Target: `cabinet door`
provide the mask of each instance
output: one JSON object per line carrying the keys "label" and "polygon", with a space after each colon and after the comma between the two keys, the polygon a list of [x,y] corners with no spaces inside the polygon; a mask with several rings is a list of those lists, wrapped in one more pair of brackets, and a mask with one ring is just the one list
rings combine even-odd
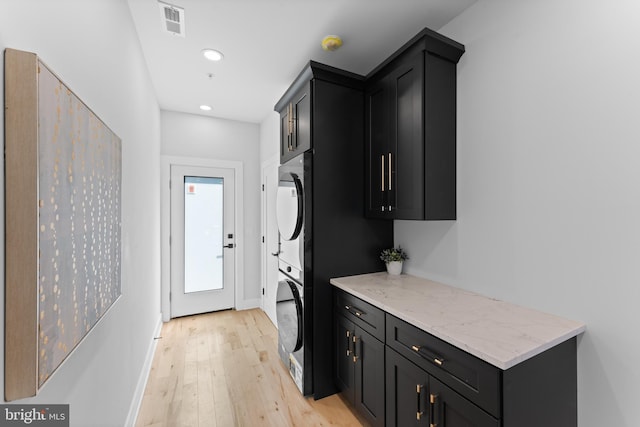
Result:
{"label": "cabinet door", "polygon": [[299,154],[311,148],[311,94],[309,85],[305,85],[296,95],[292,101],[293,102],[294,122],[294,132],[293,145],[294,156]]}
{"label": "cabinet door", "polygon": [[281,128],[280,155],[281,164],[311,148],[311,121],[312,117],[310,84],[306,84],[292,97],[290,102],[286,106],[280,113]]}
{"label": "cabinet door", "polygon": [[281,163],[283,163],[291,157],[292,145],[292,140],[291,125],[289,119],[291,110],[288,106],[280,112],[280,155]]}
{"label": "cabinet door", "polygon": [[383,218],[390,217],[388,202],[389,164],[388,160],[389,148],[389,133],[390,121],[388,92],[389,93],[388,81],[383,79],[368,89],[365,95],[366,117],[366,137],[365,154],[366,158],[365,169],[367,188],[365,196],[366,216],[373,218]]}
{"label": "cabinet door", "polygon": [[427,373],[388,347],[386,347],[386,423],[387,427],[422,426],[429,426],[428,385],[429,378]]}
{"label": "cabinet door", "polygon": [[433,377],[430,377],[430,392],[429,396],[431,409],[432,413],[431,418],[433,424],[442,427],[499,427],[499,421],[473,404],[444,384]]}
{"label": "cabinet door", "polygon": [[366,92],[366,158],[368,187],[366,205],[366,216],[374,218],[405,219],[425,219],[424,122],[424,54],[419,52],[408,56],[398,58],[392,68],[376,79]]}
{"label": "cabinet door", "polygon": [[355,389],[354,385],[355,377],[355,365],[353,361],[353,338],[355,331],[355,327],[353,323],[342,316],[336,315],[334,318],[335,359],[335,381],[338,388],[345,398],[353,404],[355,397]]}
{"label": "cabinet door", "polygon": [[384,378],[384,344],[362,329],[356,327],[356,332],[353,351],[355,352],[355,407],[373,426],[384,426],[385,401]]}
{"label": "cabinet door", "polygon": [[389,201],[394,219],[424,219],[425,195],[425,172],[423,111],[424,87],[424,53],[419,53],[403,59],[399,63],[389,76],[391,107],[389,112],[392,118],[392,128],[393,133],[390,139],[389,155],[391,159],[392,168]]}

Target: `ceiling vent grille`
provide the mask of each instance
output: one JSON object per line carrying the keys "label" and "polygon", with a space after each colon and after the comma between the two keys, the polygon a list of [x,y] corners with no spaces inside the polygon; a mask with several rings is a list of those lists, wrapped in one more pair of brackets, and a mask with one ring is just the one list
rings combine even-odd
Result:
{"label": "ceiling vent grille", "polygon": [[158,2],[160,9],[163,30],[171,34],[183,37],[185,36],[184,9],[177,6],[162,2]]}

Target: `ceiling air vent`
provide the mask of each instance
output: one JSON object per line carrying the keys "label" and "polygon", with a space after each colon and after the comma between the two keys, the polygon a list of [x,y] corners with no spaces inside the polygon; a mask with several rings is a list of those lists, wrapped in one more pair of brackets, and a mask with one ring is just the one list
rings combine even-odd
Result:
{"label": "ceiling air vent", "polygon": [[160,9],[163,30],[174,35],[185,37],[184,9],[177,6],[162,2],[158,2]]}

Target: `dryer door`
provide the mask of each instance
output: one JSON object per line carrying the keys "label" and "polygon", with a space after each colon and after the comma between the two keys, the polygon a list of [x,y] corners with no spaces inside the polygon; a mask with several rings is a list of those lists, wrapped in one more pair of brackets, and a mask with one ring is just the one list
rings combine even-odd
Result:
{"label": "dryer door", "polygon": [[281,274],[281,278],[278,284],[276,306],[276,313],[278,325],[279,340],[281,345],[288,351],[292,353],[298,350],[302,347],[303,339],[303,304],[300,291],[301,287],[292,280]]}
{"label": "dryer door", "polygon": [[301,180],[296,173],[288,172],[284,172],[280,174],[277,194],[276,213],[278,228],[282,239],[289,241],[294,240],[298,238],[302,229],[304,216],[303,188]]}

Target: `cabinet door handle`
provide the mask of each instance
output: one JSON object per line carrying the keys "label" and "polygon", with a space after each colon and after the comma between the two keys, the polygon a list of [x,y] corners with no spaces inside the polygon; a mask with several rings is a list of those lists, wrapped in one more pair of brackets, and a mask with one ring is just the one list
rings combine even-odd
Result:
{"label": "cabinet door handle", "polygon": [[430,412],[429,416],[430,420],[430,427],[437,427],[438,425],[439,419],[439,415],[436,419],[436,411],[437,401],[440,395],[431,393],[430,396],[429,400],[430,406]]}
{"label": "cabinet door handle", "polygon": [[297,123],[295,111],[296,113],[296,107],[292,102],[291,106],[291,110],[292,132],[292,148],[295,150],[298,146],[297,139]]}
{"label": "cabinet door handle", "polygon": [[347,346],[346,355],[347,357],[351,355],[351,334],[349,330],[346,330]]}
{"label": "cabinet door handle", "polygon": [[392,154],[390,151],[388,154],[388,190],[391,191],[392,189]]}
{"label": "cabinet door handle", "polygon": [[359,357],[357,353],[356,352],[356,347],[358,342],[358,338],[354,333],[352,338],[353,346],[353,352],[352,350],[353,358],[353,363],[356,363]]}
{"label": "cabinet door handle", "polygon": [[388,192],[389,190],[388,210],[391,211],[392,209],[392,201],[391,197],[392,185],[392,154],[390,151],[388,154]]}
{"label": "cabinet door handle", "polygon": [[383,153],[381,156],[381,191],[384,192],[385,190],[385,175],[384,171],[385,167],[385,156]]}
{"label": "cabinet door handle", "polygon": [[421,420],[423,415],[424,415],[424,411],[422,408],[422,392],[425,386],[420,384],[416,384],[417,403],[416,420],[420,421]]}
{"label": "cabinet door handle", "polygon": [[353,306],[345,305],[345,309],[350,313],[356,315],[354,316],[360,317],[367,314],[363,311]]}
{"label": "cabinet door handle", "polygon": [[289,151],[293,151],[294,149],[294,135],[293,114],[293,105],[291,102],[288,107],[288,113],[289,135]]}
{"label": "cabinet door handle", "polygon": [[384,212],[385,210],[386,199],[385,196],[386,195],[385,190],[385,156],[383,153],[381,156],[381,190],[382,196],[381,207],[381,211]]}
{"label": "cabinet door handle", "polygon": [[426,359],[430,360],[434,363],[439,366],[443,366],[445,362],[445,359],[441,357],[435,355],[424,349],[420,346],[416,345],[411,345],[411,349],[417,353],[422,357]]}

